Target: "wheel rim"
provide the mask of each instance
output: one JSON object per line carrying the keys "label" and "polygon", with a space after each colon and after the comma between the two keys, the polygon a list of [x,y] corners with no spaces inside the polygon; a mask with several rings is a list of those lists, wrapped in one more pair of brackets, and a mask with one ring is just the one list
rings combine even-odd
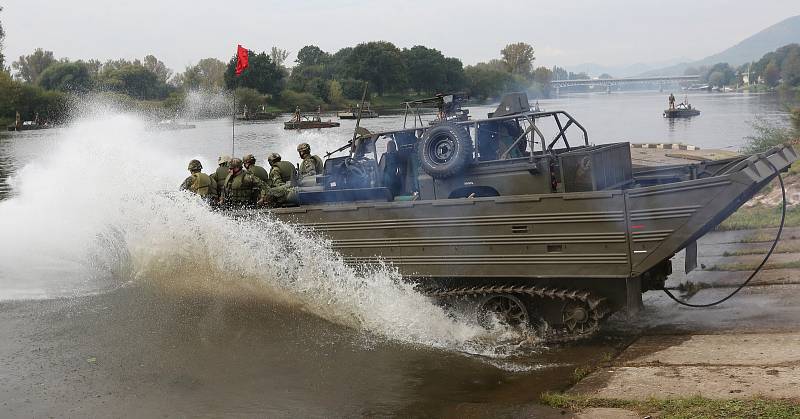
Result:
{"label": "wheel rim", "polygon": [[597,322],[592,318],[589,309],[584,304],[570,303],[566,305],[562,311],[562,318],[564,325],[569,332],[576,334],[581,334],[590,331],[595,327]]}
{"label": "wheel rim", "polygon": [[488,298],[480,305],[478,313],[478,322],[485,327],[489,327],[493,318],[498,320],[500,324],[516,328],[523,328],[529,326],[529,317],[528,312],[523,303],[518,299],[512,296],[506,296],[493,296]]}
{"label": "wheel rim", "polygon": [[448,162],[454,157],[456,150],[456,144],[450,136],[446,135],[441,135],[434,138],[430,143],[428,149],[428,154],[431,158],[431,161],[436,164],[443,164]]}

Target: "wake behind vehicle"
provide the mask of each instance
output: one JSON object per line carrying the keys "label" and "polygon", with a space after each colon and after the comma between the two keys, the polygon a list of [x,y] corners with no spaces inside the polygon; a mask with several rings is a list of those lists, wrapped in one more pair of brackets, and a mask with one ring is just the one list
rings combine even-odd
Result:
{"label": "wake behind vehicle", "polygon": [[756,155],[657,168],[640,168],[632,166],[629,142],[592,145],[583,126],[565,111],[533,112],[524,93],[505,96],[496,110],[484,119],[464,120],[457,105],[438,113],[433,125],[423,124],[414,114],[414,127],[359,136],[336,151],[348,150],[347,156],[329,157],[313,186],[300,188],[295,207],[266,209],[280,219],[324,234],[350,264],[390,263],[426,293],[445,302],[455,299],[470,302],[482,321],[494,317],[511,326],[532,325],[564,339],[591,335],[607,315],[622,309],[635,313],[641,308],[643,291],[661,289],[672,270],[671,257],[687,248],[687,273],[696,262],[696,240],[721,222],[799,157],[793,148],[784,146]]}

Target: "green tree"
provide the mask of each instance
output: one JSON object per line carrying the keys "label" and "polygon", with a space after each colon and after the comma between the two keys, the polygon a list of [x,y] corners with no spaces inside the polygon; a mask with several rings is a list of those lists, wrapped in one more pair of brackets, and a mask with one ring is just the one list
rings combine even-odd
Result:
{"label": "green tree", "polygon": [[348,76],[358,79],[368,81],[377,93],[381,95],[388,91],[398,91],[402,89],[405,82],[406,70],[399,49],[392,43],[383,41],[358,44],[347,57],[345,64],[345,70]]}
{"label": "green tree", "polygon": [[298,65],[293,68],[289,81],[289,88],[296,91],[308,91],[310,81],[316,78],[326,78],[326,68],[322,65]]}
{"label": "green tree", "polygon": [[537,68],[533,72],[533,83],[535,88],[539,94],[534,96],[547,98],[550,97],[551,89],[551,82],[553,78],[553,72],[545,67],[542,66]]}
{"label": "green tree", "polygon": [[37,84],[43,88],[49,90],[57,90],[65,92],[69,91],[78,92],[85,92],[91,89],[93,85],[93,80],[89,68],[85,63],[79,61],[77,62],[58,62],[47,67],[38,78]]}
{"label": "green tree", "polygon": [[289,54],[289,51],[273,46],[270,51],[269,55],[272,61],[277,65],[282,68],[284,68],[285,61]]}
{"label": "green tree", "polygon": [[284,90],[280,95],[280,102],[285,110],[290,111],[294,111],[296,107],[300,107],[301,110],[306,111],[315,111],[322,104],[322,100],[311,94],[306,92],[297,92],[290,90]]}
{"label": "green tree", "polygon": [[528,78],[530,77],[533,63],[535,59],[534,54],[534,50],[532,46],[523,42],[518,42],[520,43],[508,44],[501,51],[502,59],[508,71],[513,74]]}
{"label": "green tree", "polygon": [[340,83],[336,80],[331,80],[329,84],[328,97],[328,102],[333,105],[341,105],[344,101],[344,97],[342,87]]}
{"label": "green tree", "polygon": [[459,91],[465,89],[467,85],[467,81],[465,76],[463,64],[459,59],[451,57],[446,57],[444,63],[444,82],[443,89],[449,91]]}
{"label": "green tree", "polygon": [[468,91],[471,96],[481,99],[485,99],[490,97],[494,97],[505,91],[507,87],[513,80],[512,75],[508,72],[496,69],[491,64],[485,63],[480,63],[473,66],[467,66],[464,71],[467,81]]}
{"label": "green tree", "polygon": [[418,45],[408,49],[404,49],[401,54],[407,71],[407,76],[408,86],[418,92],[433,93],[443,88],[446,81],[445,69],[446,69],[445,57],[440,51],[422,46]]}
{"label": "green tree", "polygon": [[791,48],[788,52],[782,63],[780,72],[783,83],[793,87],[800,86],[800,48]]}
{"label": "green tree", "polygon": [[[0,72],[5,72],[5,61],[3,53],[3,46],[5,35],[5,33],[2,26],[2,22],[0,20]],[[0,6],[0,13],[4,9]]]}
{"label": "green tree", "polygon": [[140,100],[147,100],[162,99],[168,96],[170,92],[169,88],[161,79],[158,75],[146,68],[140,64],[124,64],[120,66],[115,66],[104,67],[100,77],[101,84],[110,90],[127,95]]}
{"label": "green tree", "polygon": [[223,89],[225,85],[224,75],[226,70],[226,64],[215,58],[203,58],[195,66],[187,66],[184,72],[176,75],[171,83],[186,90],[201,89],[214,91]]}
{"label": "green tree", "polygon": [[780,79],[780,70],[778,66],[774,61],[770,61],[766,66],[764,72],[764,79],[767,85],[773,87],[777,86]]}
{"label": "green tree", "polygon": [[262,106],[266,106],[268,98],[256,90],[251,88],[246,88],[243,87],[235,89],[234,93],[236,100],[237,108],[237,112],[243,112],[245,105],[249,111],[252,112],[260,110]]}
{"label": "green tree", "polygon": [[165,64],[152,55],[148,55],[144,57],[142,62],[142,66],[157,76],[159,82],[166,84],[172,74],[172,70],[168,69]]}
{"label": "green tree", "polygon": [[20,56],[18,61],[12,63],[12,68],[16,71],[19,78],[29,83],[34,83],[45,69],[56,62],[52,51],[45,51],[38,47],[31,55]]}
{"label": "green tree", "polygon": [[362,98],[364,86],[364,82],[363,81],[350,78],[339,80],[342,87],[342,91],[345,98],[353,100],[359,100]]}
{"label": "green tree", "polygon": [[226,87],[230,89],[241,87],[247,87],[255,89],[261,93],[277,95],[281,92],[284,73],[280,67],[275,63],[271,59],[266,53],[262,52],[257,54],[252,51],[248,51],[249,63],[248,67],[238,76],[235,73],[237,58],[235,55],[229,62],[224,77]]}
{"label": "green tree", "polygon": [[0,72],[0,122],[9,123],[14,120],[16,112],[19,112],[23,120],[33,120],[38,116],[41,121],[55,123],[61,121],[67,113],[67,98],[65,94],[57,91],[46,91],[38,86],[28,83],[24,83],[17,80],[13,80],[7,72]]}
{"label": "green tree", "polygon": [[327,64],[327,63],[331,57],[328,53],[322,50],[317,45],[307,45],[300,49],[297,55],[295,62],[300,66],[314,66]]}

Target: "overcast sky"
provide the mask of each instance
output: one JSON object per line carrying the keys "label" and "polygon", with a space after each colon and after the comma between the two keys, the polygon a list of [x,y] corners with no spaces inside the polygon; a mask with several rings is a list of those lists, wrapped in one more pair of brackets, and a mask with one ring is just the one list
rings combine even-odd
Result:
{"label": "overcast sky", "polygon": [[368,40],[387,40],[401,48],[422,45],[439,49],[446,55],[460,58],[467,65],[499,57],[499,51],[505,44],[522,41],[534,45],[537,65],[571,65],[589,62],[612,66],[670,61],[678,58],[697,59],[716,53],[785,18],[800,14],[800,0],[725,1],[721,0],[628,0],[576,1],[564,0],[534,1],[500,0],[468,1],[378,1],[327,0],[295,1],[238,0],[234,1],[100,0],[0,0],[4,9],[0,17],[7,34],[4,51],[9,63],[39,47],[54,51],[56,56],[83,59],[138,58],[152,53],[177,72],[207,56],[228,60],[234,53],[237,42],[255,51],[268,50],[274,45],[289,50],[292,58],[303,45],[314,44],[330,52]]}

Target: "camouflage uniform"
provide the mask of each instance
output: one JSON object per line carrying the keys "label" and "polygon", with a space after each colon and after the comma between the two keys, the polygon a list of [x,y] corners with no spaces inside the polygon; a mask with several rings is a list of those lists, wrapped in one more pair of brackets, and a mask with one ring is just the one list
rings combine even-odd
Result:
{"label": "camouflage uniform", "polygon": [[254,164],[256,161],[254,156],[251,154],[245,156],[242,160],[244,164],[247,171],[257,177],[261,180],[266,183],[270,183],[270,176],[266,170],[262,167]]}
{"label": "camouflage uniform", "polygon": [[232,158],[229,156],[221,156],[219,159],[219,167],[217,167],[217,171],[211,174],[211,178],[216,182],[220,190],[222,190],[222,186],[225,182],[225,178],[228,177],[228,163]]}
{"label": "camouflage uniform", "polygon": [[286,204],[287,202],[296,200],[296,189],[293,187],[296,182],[295,169],[291,163],[282,161],[280,155],[276,153],[271,153],[268,157],[268,161],[271,166],[269,177],[271,186],[268,192],[268,199],[271,206],[281,206]]}
{"label": "camouflage uniform", "polygon": [[202,166],[198,160],[192,160],[189,164],[188,169],[191,173],[180,186],[180,190],[188,190],[198,195],[208,202],[213,204],[217,199],[217,184],[211,177],[201,172]]}
{"label": "camouflage uniform", "polygon": [[231,171],[227,176],[223,185],[221,199],[221,204],[227,207],[241,207],[255,205],[256,201],[263,202],[267,197],[267,192],[270,186],[257,177],[243,169],[241,165],[241,160],[233,158],[229,164],[233,168],[241,168],[235,175]]}
{"label": "camouflage uniform", "polygon": [[298,145],[297,150],[302,160],[299,169],[299,174],[301,178],[308,176],[323,175],[323,164],[322,159],[315,155],[311,155],[311,151],[310,146],[306,143],[302,143]]}

